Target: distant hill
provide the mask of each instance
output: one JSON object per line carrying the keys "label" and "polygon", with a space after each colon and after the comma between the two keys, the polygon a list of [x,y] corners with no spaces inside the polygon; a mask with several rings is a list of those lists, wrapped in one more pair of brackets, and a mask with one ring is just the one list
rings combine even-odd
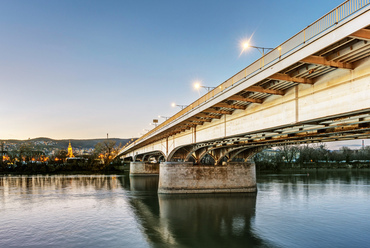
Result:
{"label": "distant hill", "polygon": [[[59,140],[42,137],[38,137],[40,138],[36,138],[27,140],[0,140],[0,142],[19,144],[26,142],[36,143],[40,142],[53,143],[52,147],[59,148],[63,149],[67,147],[70,141],[73,148],[82,148],[86,149],[90,148],[94,148],[97,143],[100,142],[107,140],[105,139],[67,139]],[[117,145],[121,143],[123,145],[124,145],[132,139],[130,139],[109,138],[110,141],[115,141]],[[133,138],[134,141],[138,138]]]}

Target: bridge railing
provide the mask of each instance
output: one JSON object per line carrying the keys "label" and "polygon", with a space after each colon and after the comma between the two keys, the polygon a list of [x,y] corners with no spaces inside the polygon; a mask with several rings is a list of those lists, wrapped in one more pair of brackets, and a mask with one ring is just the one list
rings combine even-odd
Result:
{"label": "bridge railing", "polygon": [[125,150],[133,146],[158,131],[164,128],[175,120],[201,105],[241,80],[245,79],[252,76],[261,70],[265,66],[286,56],[327,29],[335,25],[344,20],[359,10],[370,4],[370,0],[348,0],[343,3],[304,29],[280,45],[233,76],[186,107],[141,137],[133,143],[132,143],[123,149]]}

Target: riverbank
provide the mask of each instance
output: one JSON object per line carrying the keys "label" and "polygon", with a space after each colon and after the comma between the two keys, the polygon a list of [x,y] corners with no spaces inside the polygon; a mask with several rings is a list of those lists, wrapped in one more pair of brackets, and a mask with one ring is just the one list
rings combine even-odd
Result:
{"label": "riverbank", "polygon": [[15,174],[19,175],[48,174],[94,174],[115,173],[124,172],[120,168],[113,164],[106,165],[97,163],[60,163],[56,164],[40,163],[30,163],[26,164],[8,165],[6,164],[0,165],[0,175]]}
{"label": "riverbank", "polygon": [[345,170],[352,169],[370,169],[370,162],[362,162],[357,161],[353,162],[348,162],[350,163],[342,162],[315,162],[299,164],[300,163],[266,163],[256,162],[256,170],[259,171],[275,171],[296,170],[300,171],[305,170],[318,170],[325,169],[336,170],[341,169]]}

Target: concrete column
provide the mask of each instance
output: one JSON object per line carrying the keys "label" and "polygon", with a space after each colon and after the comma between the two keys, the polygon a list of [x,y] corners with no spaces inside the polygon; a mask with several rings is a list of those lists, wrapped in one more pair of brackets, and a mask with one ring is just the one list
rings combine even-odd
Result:
{"label": "concrete column", "polygon": [[130,176],[145,176],[158,175],[159,173],[159,164],[154,163],[142,162],[131,162],[130,165]]}
{"label": "concrete column", "polygon": [[232,162],[222,166],[199,166],[189,162],[162,162],[160,165],[159,184],[158,193],[172,194],[183,193],[220,193],[243,192],[257,192],[255,167],[254,162]]}

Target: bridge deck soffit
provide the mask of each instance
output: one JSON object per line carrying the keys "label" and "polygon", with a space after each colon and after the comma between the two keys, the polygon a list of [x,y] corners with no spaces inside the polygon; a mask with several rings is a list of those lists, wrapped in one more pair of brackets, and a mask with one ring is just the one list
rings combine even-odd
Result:
{"label": "bridge deck soffit", "polygon": [[228,98],[228,100],[230,100],[238,102],[244,102],[255,103],[259,103],[259,104],[263,103],[263,100],[259,99],[245,97],[241,95],[235,95]]}
{"label": "bridge deck soffit", "polygon": [[298,83],[307,84],[312,84],[314,83],[312,79],[302,78],[296,77],[292,77],[287,74],[279,73],[278,73],[269,77],[269,79],[271,79],[281,81],[286,81]]}
{"label": "bridge deck soffit", "polygon": [[[218,164],[223,157],[227,156],[230,161],[240,152],[246,149],[261,149],[261,147],[270,147],[280,145],[299,144],[340,140],[362,138],[366,138],[370,137],[370,109],[368,112],[349,115],[342,117],[333,116],[329,118],[317,120],[307,123],[301,123],[291,127],[283,127],[276,129],[266,130],[256,133],[247,134],[235,137],[229,137],[222,140],[217,140],[195,144],[191,144],[187,146],[178,148],[174,153],[178,153],[176,159],[180,158],[188,162],[190,158],[194,159],[195,163],[199,163],[208,153]],[[171,159],[174,154],[170,154],[169,158]]]}
{"label": "bridge deck soffit", "polygon": [[340,137],[348,136],[349,137],[367,137],[370,133],[370,109],[368,113],[362,113],[339,118],[335,116],[330,118],[313,121],[309,123],[301,123],[291,127],[283,127],[275,129],[266,130],[262,130],[259,132],[247,134],[235,137],[229,137],[222,140],[218,140],[196,144],[196,147],[209,147],[216,148],[228,146],[229,147],[254,146],[269,145],[275,145],[279,143],[289,142],[293,141],[297,143],[304,143],[309,139],[313,142],[319,142],[329,140],[334,140]]}
{"label": "bridge deck soffit", "polygon": [[362,29],[357,31],[352,34],[351,33],[351,37],[352,37],[365,40],[368,41],[370,41],[370,30],[368,29]]}
{"label": "bridge deck soffit", "polygon": [[334,61],[332,60],[328,60],[324,57],[320,56],[310,56],[300,61],[310,64],[313,64],[326,66],[334,68],[349,69],[354,69],[352,63],[347,63]]}

